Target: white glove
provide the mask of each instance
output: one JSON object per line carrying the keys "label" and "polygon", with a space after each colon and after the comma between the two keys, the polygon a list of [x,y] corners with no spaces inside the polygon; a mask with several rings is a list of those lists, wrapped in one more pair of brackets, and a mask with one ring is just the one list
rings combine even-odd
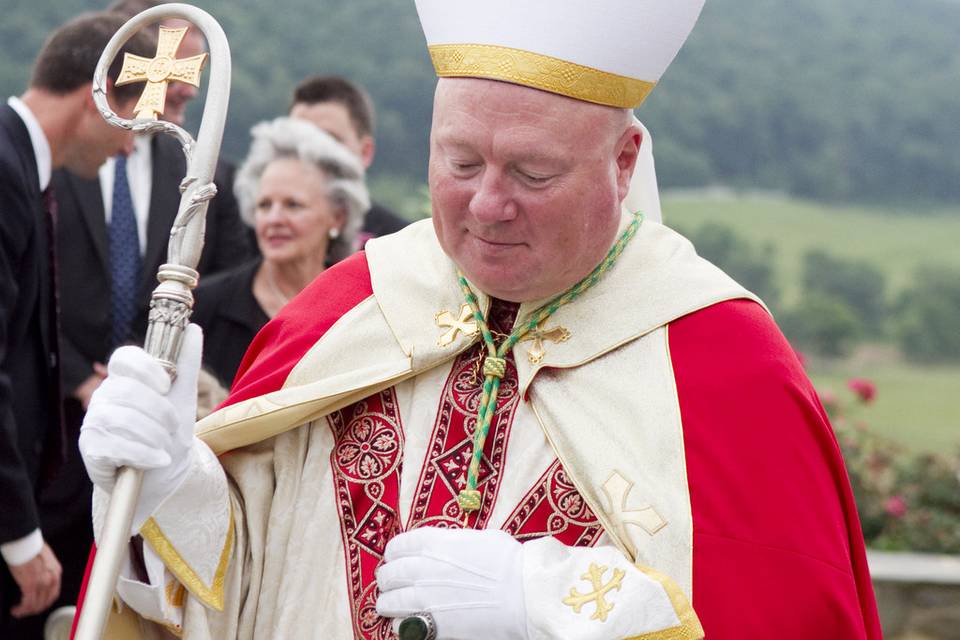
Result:
{"label": "white glove", "polygon": [[429,612],[434,617],[439,640],[474,640],[481,637],[490,640],[526,640],[528,636],[524,603],[522,545],[508,534],[499,530],[458,530],[425,527],[398,535],[388,543],[384,554],[385,563],[377,570],[377,580],[380,591],[376,606],[379,615],[396,619],[393,626],[396,631],[402,618],[418,612]]}
{"label": "white glove", "polygon": [[145,470],[140,498],[135,513],[132,533],[137,533],[146,520],[179,485],[189,470],[193,453],[198,380],[202,351],[202,332],[199,326],[191,323],[186,329],[177,365],[177,380],[172,384],[164,368],[143,349],[130,346],[118,348],[109,360],[107,377],[93,395],[80,432],[79,446],[87,472],[94,484],[108,493],[112,491],[118,468],[125,466]]}

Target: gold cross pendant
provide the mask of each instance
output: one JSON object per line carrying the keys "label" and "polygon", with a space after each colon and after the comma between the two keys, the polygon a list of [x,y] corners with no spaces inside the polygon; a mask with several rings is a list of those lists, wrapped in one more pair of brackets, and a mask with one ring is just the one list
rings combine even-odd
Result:
{"label": "gold cross pendant", "polygon": [[189,27],[175,28],[161,26],[156,56],[151,59],[125,53],[122,69],[115,84],[118,86],[138,82],[146,82],[146,86],[134,110],[138,119],[156,119],[158,114],[163,114],[167,84],[174,81],[184,82],[199,88],[200,74],[207,58],[207,53],[181,59],[176,59],[176,53]]}
{"label": "gold cross pendant", "polygon": [[436,314],[435,319],[436,324],[441,328],[449,329],[441,335],[437,342],[438,346],[445,347],[453,343],[456,339],[458,334],[462,333],[466,336],[471,336],[477,333],[478,329],[477,323],[473,317],[472,311],[468,304],[463,304],[460,309],[459,314],[456,318],[450,312],[445,310]]}
{"label": "gold cross pendant", "polygon": [[529,364],[537,364],[542,361],[546,353],[544,341],[549,341],[555,343],[562,343],[569,339],[571,335],[570,331],[562,327],[556,327],[548,330],[540,329],[536,329],[529,332],[521,339],[521,342],[533,341],[533,344],[527,353]]}

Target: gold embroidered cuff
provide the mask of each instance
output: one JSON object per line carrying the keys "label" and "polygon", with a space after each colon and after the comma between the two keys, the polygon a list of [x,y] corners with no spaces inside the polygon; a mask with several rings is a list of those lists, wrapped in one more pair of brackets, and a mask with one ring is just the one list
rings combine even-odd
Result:
{"label": "gold embroidered cuff", "polygon": [[234,533],[233,512],[231,505],[230,514],[230,521],[225,542],[212,580],[210,584],[205,583],[164,534],[159,525],[153,518],[149,518],[139,532],[163,562],[167,568],[187,590],[207,606],[222,611],[224,603],[224,588],[225,576],[232,550]]}
{"label": "gold embroidered cuff", "polygon": [[687,597],[676,583],[668,577],[652,569],[639,565],[635,565],[640,571],[661,584],[670,600],[675,612],[681,623],[681,625],[649,633],[631,637],[625,640],[699,640],[705,637],[704,631],[696,614]]}

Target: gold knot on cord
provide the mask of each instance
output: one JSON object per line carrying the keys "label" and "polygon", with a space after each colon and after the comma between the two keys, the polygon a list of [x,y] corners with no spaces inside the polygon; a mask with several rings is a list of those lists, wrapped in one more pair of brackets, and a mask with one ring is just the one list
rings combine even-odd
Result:
{"label": "gold knot on cord", "polygon": [[506,375],[506,359],[499,357],[489,356],[484,359],[483,368],[483,372],[484,376],[492,376],[501,379]]}
{"label": "gold knot on cord", "polygon": [[479,490],[462,489],[457,496],[457,501],[460,507],[466,512],[470,512],[479,510],[481,505],[481,494]]}

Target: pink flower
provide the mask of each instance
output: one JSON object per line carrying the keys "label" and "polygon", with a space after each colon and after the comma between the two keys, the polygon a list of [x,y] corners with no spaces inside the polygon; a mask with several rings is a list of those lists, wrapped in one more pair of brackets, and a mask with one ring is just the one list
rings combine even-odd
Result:
{"label": "pink flower", "polygon": [[907,506],[906,502],[902,496],[896,495],[887,499],[884,505],[884,509],[887,514],[895,518],[901,518],[907,513]]}
{"label": "pink flower", "polygon": [[847,385],[857,396],[862,403],[867,404],[873,401],[877,393],[876,386],[872,381],[864,378],[853,378],[848,381]]}
{"label": "pink flower", "polygon": [[828,389],[824,389],[819,392],[820,399],[825,409],[829,412],[836,410],[839,406],[838,398],[832,390]]}

